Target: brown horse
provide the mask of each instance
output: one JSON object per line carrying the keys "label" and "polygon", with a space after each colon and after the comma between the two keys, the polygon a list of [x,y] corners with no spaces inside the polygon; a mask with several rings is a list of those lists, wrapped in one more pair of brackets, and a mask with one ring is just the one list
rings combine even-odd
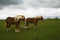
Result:
{"label": "brown horse", "polygon": [[35,27],[33,28],[36,29],[36,26],[39,20],[43,20],[43,17],[39,17],[41,18],[27,18],[26,21],[26,26],[30,25],[29,24],[29,23],[33,23]]}
{"label": "brown horse", "polygon": [[[6,22],[7,27],[6,25],[7,29],[8,32],[11,25],[12,24],[16,25],[15,32],[19,32],[19,26],[20,20],[23,20],[24,22],[25,18],[25,17],[22,16],[22,17],[16,20],[15,21],[15,17],[7,17]],[[24,19],[21,19],[22,18]],[[17,22],[17,20],[18,20],[18,21]]]}

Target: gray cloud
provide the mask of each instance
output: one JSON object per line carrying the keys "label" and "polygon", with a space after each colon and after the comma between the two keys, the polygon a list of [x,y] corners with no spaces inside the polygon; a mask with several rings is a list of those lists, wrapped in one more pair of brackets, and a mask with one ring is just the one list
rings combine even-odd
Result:
{"label": "gray cloud", "polygon": [[23,1],[21,0],[0,0],[0,8],[1,10],[4,6],[15,5],[19,5],[23,4]]}
{"label": "gray cloud", "polygon": [[11,5],[22,4],[24,2],[21,0],[0,0],[0,5]]}
{"label": "gray cloud", "polygon": [[32,0],[29,4],[29,6],[36,7],[51,7],[56,8],[60,8],[60,0]]}
{"label": "gray cloud", "polygon": [[29,1],[25,0],[27,2],[23,3],[25,2],[22,0],[0,0],[0,9],[1,9],[6,6],[12,5],[24,5],[22,6],[20,7],[25,8],[27,6],[34,7],[32,8],[36,7],[34,8],[43,7],[56,8],[60,8],[60,0],[33,0],[28,3],[28,4],[25,5],[24,4]]}

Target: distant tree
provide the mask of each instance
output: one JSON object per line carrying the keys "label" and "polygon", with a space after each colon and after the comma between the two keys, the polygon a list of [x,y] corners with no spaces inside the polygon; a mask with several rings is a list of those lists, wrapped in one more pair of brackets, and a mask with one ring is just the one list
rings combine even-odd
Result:
{"label": "distant tree", "polygon": [[51,18],[50,17],[46,18],[50,20]]}
{"label": "distant tree", "polygon": [[55,18],[53,19],[60,19],[57,17]]}

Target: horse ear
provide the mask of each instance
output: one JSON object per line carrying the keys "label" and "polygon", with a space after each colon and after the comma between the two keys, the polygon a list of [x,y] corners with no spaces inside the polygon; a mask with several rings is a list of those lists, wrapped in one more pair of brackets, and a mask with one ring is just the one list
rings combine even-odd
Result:
{"label": "horse ear", "polygon": [[23,15],[22,17],[24,17]]}

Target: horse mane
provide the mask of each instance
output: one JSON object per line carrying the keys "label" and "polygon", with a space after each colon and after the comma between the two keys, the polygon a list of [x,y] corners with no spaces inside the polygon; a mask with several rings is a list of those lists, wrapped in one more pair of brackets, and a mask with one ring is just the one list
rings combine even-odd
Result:
{"label": "horse mane", "polygon": [[36,16],[33,18],[42,18],[42,16]]}
{"label": "horse mane", "polygon": [[24,19],[26,17],[23,15],[17,15],[15,16],[15,20],[19,21],[17,20],[21,19]]}

